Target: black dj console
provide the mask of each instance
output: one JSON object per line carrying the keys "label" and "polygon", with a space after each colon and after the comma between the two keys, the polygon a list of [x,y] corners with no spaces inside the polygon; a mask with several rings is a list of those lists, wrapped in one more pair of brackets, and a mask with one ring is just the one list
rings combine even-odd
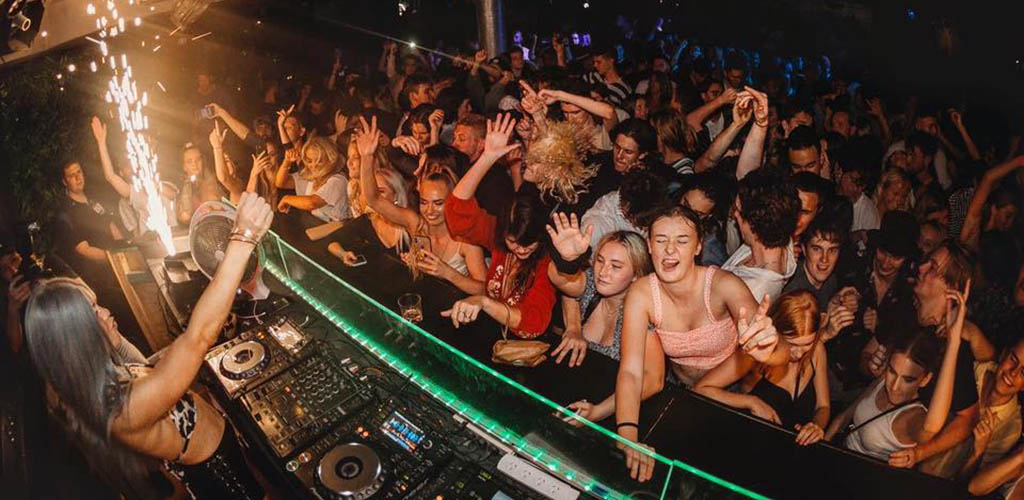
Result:
{"label": "black dj console", "polygon": [[263,322],[209,351],[206,360],[208,378],[246,443],[261,450],[276,475],[284,478],[296,494],[323,499],[466,498],[470,499],[545,498],[497,470],[503,452],[471,430],[449,410],[382,363],[323,320],[312,320],[293,305],[266,318]]}

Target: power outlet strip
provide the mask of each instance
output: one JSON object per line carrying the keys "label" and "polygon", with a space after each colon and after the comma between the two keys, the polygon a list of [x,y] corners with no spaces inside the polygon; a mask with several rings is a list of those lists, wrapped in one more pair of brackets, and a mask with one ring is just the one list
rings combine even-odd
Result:
{"label": "power outlet strip", "polygon": [[523,459],[511,454],[506,454],[498,462],[498,470],[510,477],[552,500],[576,500],[579,496],[579,492],[566,483],[541,470]]}

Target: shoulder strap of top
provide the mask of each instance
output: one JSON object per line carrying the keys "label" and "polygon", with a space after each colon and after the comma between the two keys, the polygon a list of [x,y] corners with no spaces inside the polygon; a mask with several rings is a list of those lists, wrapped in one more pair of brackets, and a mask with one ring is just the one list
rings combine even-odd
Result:
{"label": "shoulder strap of top", "polygon": [[655,328],[660,328],[662,316],[662,312],[660,294],[657,275],[653,273],[649,276],[649,281],[651,289],[654,313],[654,319],[653,323]]}
{"label": "shoulder strap of top", "polygon": [[717,321],[712,310],[710,296],[711,298],[711,290],[712,280],[717,267],[713,266],[708,266],[705,272],[705,276],[703,294],[704,303],[709,320],[713,323]]}

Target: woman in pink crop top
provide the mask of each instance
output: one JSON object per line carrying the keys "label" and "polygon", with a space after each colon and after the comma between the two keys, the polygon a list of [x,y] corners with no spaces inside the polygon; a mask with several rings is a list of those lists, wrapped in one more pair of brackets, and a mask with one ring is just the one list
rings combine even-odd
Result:
{"label": "woman in pink crop top", "polygon": [[[726,271],[695,265],[695,257],[701,253],[701,233],[698,215],[690,209],[672,205],[655,213],[648,228],[648,244],[655,273],[633,283],[626,296],[621,345],[621,358],[615,394],[617,430],[622,437],[634,441],[638,439],[638,419],[641,400],[660,391],[664,380],[665,356],[669,357],[673,371],[685,384],[692,385],[699,377],[725,359],[740,345],[755,359],[763,361],[773,350],[778,337],[767,314],[767,299],[759,306],[742,280]],[[627,447],[627,462],[633,478],[643,481],[650,477],[654,460]]]}

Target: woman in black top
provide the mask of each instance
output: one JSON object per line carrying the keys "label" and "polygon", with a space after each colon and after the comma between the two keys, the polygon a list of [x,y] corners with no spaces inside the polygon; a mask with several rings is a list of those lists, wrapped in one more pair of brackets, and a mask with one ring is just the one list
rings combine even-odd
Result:
{"label": "woman in black top", "polygon": [[[801,445],[813,444],[821,439],[830,417],[830,406],[826,356],[823,344],[819,342],[820,316],[816,300],[810,292],[802,290],[787,293],[775,301],[768,313],[779,334],[779,341],[768,361],[761,364],[739,349],[724,362],[707,373],[696,385],[695,391],[734,408],[749,410],[753,415],[798,432],[796,442]],[[739,381],[743,393],[733,393],[726,389]]]}

